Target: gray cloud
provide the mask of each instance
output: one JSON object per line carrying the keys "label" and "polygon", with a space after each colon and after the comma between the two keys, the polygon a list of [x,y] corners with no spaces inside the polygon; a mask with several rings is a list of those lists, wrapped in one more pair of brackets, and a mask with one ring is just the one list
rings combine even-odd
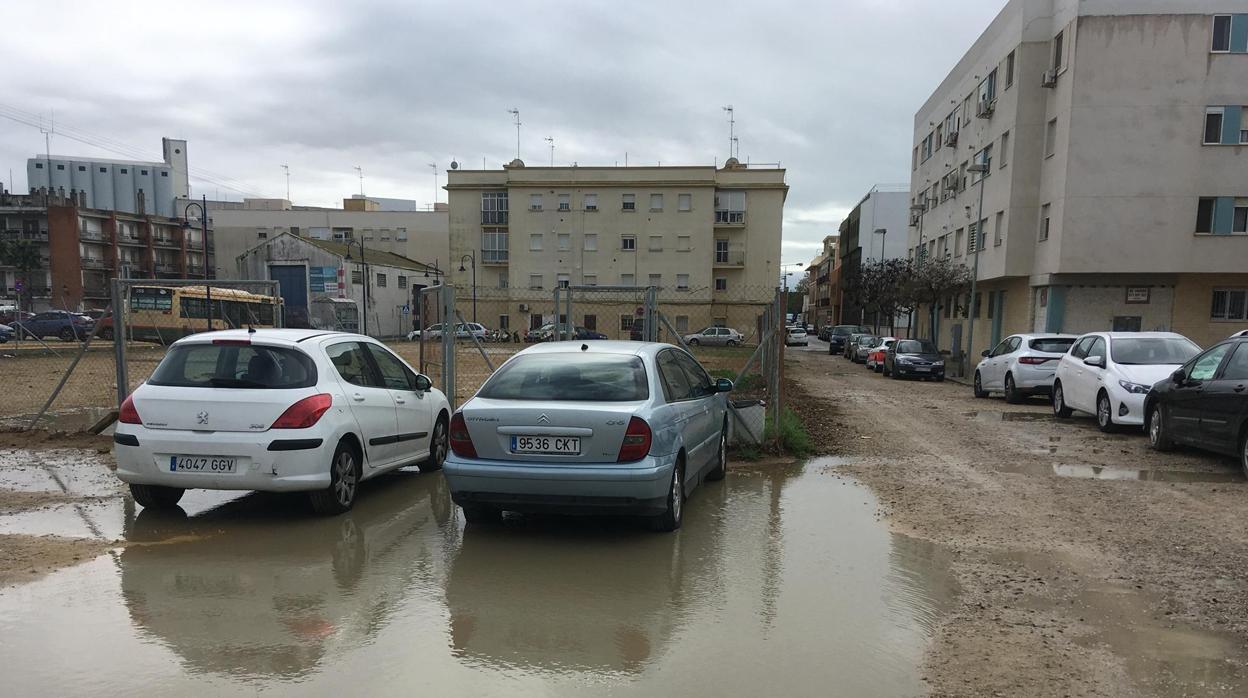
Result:
{"label": "gray cloud", "polygon": [[[523,157],[532,164],[549,161],[544,136],[554,136],[556,163],[653,163],[710,163],[727,155],[728,126],[721,105],[735,105],[742,158],[786,166],[791,189],[786,209],[784,262],[805,262],[850,207],[875,183],[908,181],[912,114],[1001,6],[999,0],[850,0],[802,3],[660,2],[578,2],[336,3],[312,1],[282,4],[218,2],[172,7],[168,2],[132,3],[120,14],[112,3],[43,2],[5,8],[9,21],[27,30],[0,45],[7,89],[0,102],[32,112],[54,110],[62,123],[141,147],[157,159],[160,135],[189,138],[192,167],[226,175],[244,189],[272,197],[284,193],[280,164],[291,164],[293,198],[302,203],[331,204],[359,188],[352,166],[363,166],[369,193],[431,201],[434,181],[428,163],[497,166],[514,156],[515,132],[506,109],[520,107]],[[0,119],[0,177],[12,166],[18,191],[24,188],[25,159],[44,148],[38,130]],[[52,150],[64,153],[109,154],[59,137]],[[197,188],[211,195],[235,193],[201,180]]]}

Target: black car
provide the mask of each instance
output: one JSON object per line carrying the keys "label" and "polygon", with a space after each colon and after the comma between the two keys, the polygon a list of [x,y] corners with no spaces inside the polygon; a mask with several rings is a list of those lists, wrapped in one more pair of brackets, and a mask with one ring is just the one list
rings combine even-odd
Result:
{"label": "black car", "polygon": [[1248,338],[1237,337],[1220,343],[1191,359],[1169,377],[1153,385],[1145,400],[1145,425],[1151,445],[1157,450],[1165,451],[1177,444],[1184,444],[1211,451],[1237,456],[1244,473],[1248,476]]}
{"label": "black car", "polygon": [[895,342],[885,353],[883,375],[898,379],[909,377],[932,378],[938,381],[943,381],[945,377],[944,357],[930,340],[902,339]]}
{"label": "black car", "polygon": [[868,328],[860,325],[838,325],[834,326],[826,326],[820,333],[820,338],[829,342],[829,354],[845,353],[845,343],[847,338],[854,333],[869,332]]}

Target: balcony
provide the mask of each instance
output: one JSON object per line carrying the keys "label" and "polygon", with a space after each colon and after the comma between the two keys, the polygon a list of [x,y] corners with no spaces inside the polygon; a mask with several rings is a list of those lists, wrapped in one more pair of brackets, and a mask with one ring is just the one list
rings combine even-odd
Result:
{"label": "balcony", "polygon": [[102,299],[111,297],[111,291],[108,285],[103,285],[96,283],[84,284],[83,291],[84,298]]}
{"label": "balcony", "polygon": [[741,226],[745,225],[745,211],[715,210],[714,226]]}
{"label": "balcony", "polygon": [[179,266],[174,263],[157,263],[154,270],[158,273],[179,273]]}
{"label": "balcony", "polygon": [[117,236],[117,243],[123,245],[142,246],[146,246],[146,237],[142,235],[129,235],[123,234]]}
{"label": "balcony", "polygon": [[509,250],[481,250],[481,265],[505,265],[509,264]]}
{"label": "balcony", "polygon": [[85,258],[80,259],[80,266],[84,269],[111,269],[112,265],[109,260],[97,258]]}
{"label": "balcony", "polygon": [[106,236],[102,231],[80,230],[79,235],[79,239],[83,241],[94,241],[103,242],[107,240]]}
{"label": "balcony", "polygon": [[188,239],[186,243],[187,250],[194,250],[198,251],[204,249],[204,245],[202,241],[193,239]]}
{"label": "balcony", "polygon": [[716,268],[737,268],[744,267],[745,263],[745,254],[744,250],[716,250],[715,253],[713,266]]}
{"label": "balcony", "polygon": [[180,243],[175,240],[171,237],[161,236],[154,236],[153,241],[154,245],[158,247],[176,248],[180,248]]}
{"label": "balcony", "polygon": [[13,229],[8,229],[3,231],[3,239],[11,241],[17,240],[21,240],[39,242],[48,242],[48,232],[45,230],[36,231]]}

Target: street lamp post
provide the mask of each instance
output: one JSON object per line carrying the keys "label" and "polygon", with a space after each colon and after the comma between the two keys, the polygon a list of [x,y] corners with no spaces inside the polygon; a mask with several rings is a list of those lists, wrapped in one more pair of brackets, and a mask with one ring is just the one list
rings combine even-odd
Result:
{"label": "street lamp post", "polygon": [[881,254],[880,261],[884,261],[886,254],[885,249],[887,229],[885,228],[881,228],[873,230],[873,235],[880,235],[882,240],[881,245]]}
{"label": "street lamp post", "polygon": [[[203,247],[203,253],[205,277],[205,290],[207,310],[208,329],[212,331],[213,315],[213,310],[211,296],[211,288],[207,249],[207,235],[208,217],[206,211],[206,195],[204,195],[201,202],[189,202],[184,209],[184,228],[190,229],[189,212],[192,207],[198,207],[201,225],[201,243]],[[117,309],[113,309],[116,315]]]}
{"label": "street lamp post", "polygon": [[[910,206],[910,212],[918,214],[918,244],[915,250],[916,265],[919,267],[923,266],[925,249],[923,238],[923,220],[927,207],[926,205],[927,201],[926,192],[924,192],[922,204]],[[914,329],[913,326],[915,319],[915,308],[912,307],[909,320],[909,326],[907,329],[907,337],[912,338]]]}
{"label": "street lamp post", "polygon": [[358,244],[360,251],[360,261],[363,285],[362,293],[363,307],[362,316],[363,314],[362,325],[363,334],[368,335],[368,316],[369,277],[367,265],[365,259],[365,250],[363,238],[358,240],[347,240],[346,245],[347,249],[345,257],[345,261],[349,262],[353,261],[351,254],[351,245]]}
{"label": "street lamp post", "polygon": [[475,252],[471,252],[461,256],[459,271],[462,272],[466,271],[464,264],[464,259],[470,259],[472,275],[472,292],[473,314],[473,322],[477,324],[477,293],[476,270],[476,265]]}
{"label": "street lamp post", "polygon": [[990,173],[988,162],[971,164],[966,171],[981,174],[977,218],[975,222],[975,256],[972,268],[972,280],[970,293],[969,306],[971,310],[968,325],[968,333],[966,354],[967,358],[967,364],[964,368],[969,369],[973,358],[974,322],[979,309],[976,300],[978,268],[984,240],[983,221],[983,199],[986,180]]}

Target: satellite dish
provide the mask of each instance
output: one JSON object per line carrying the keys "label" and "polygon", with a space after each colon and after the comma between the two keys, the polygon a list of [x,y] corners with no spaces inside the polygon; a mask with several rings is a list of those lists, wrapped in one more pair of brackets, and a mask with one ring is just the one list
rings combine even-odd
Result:
{"label": "satellite dish", "polygon": [[458,162],[453,160],[450,165],[451,170],[457,170],[459,166]]}

